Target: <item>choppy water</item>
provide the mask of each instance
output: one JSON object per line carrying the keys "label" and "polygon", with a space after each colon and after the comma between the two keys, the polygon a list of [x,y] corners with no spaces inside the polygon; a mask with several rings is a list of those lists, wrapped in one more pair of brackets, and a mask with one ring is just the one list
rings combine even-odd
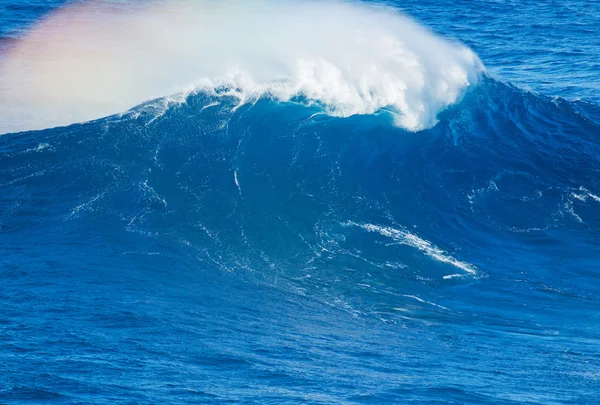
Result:
{"label": "choppy water", "polygon": [[[600,102],[600,2],[558,1],[536,4],[520,1],[427,2],[414,0],[374,12],[369,7],[331,5],[336,12],[324,16],[316,3],[303,3],[288,22],[290,8],[274,8],[289,30],[264,50],[265,57],[248,62],[249,76],[206,81],[195,91],[151,101],[120,114],[68,126],[0,136],[0,403],[227,403],[597,404],[600,397]],[[89,102],[85,115],[103,111],[84,96],[115,85],[98,79],[39,102],[30,88],[41,83],[40,94],[87,73],[102,74],[113,55],[127,67],[161,52],[160,46],[123,37],[123,45],[88,27],[124,12],[144,23],[132,2],[114,2],[108,13],[75,8],[86,24],[77,29],[65,25],[61,1],[4,1],[0,3],[2,109],[1,128],[36,126],[80,112],[72,109]],[[249,61],[238,46],[220,37],[207,42],[201,57],[226,47],[239,63]],[[157,82],[121,69],[108,72],[132,84],[124,98]],[[330,20],[332,29],[316,28],[326,41],[297,37],[311,18]],[[41,81],[31,82],[11,69],[32,60],[31,48],[50,56],[26,67]],[[100,65],[75,65],[87,47],[105,52],[108,44],[115,53],[101,53]],[[159,74],[178,68],[192,57],[171,65],[160,61],[143,71]],[[397,7],[437,34],[422,33],[396,14]],[[170,15],[195,21],[196,15],[169,2]],[[48,59],[76,67],[66,75],[49,70]],[[270,21],[264,8],[250,6],[249,21]],[[216,26],[231,27],[242,22],[227,9]],[[247,30],[246,48],[256,34],[268,42],[272,31]],[[66,49],[50,35],[79,36]],[[143,51],[128,59],[117,52],[130,44]],[[265,67],[280,74],[275,82],[257,78]],[[210,33],[192,26],[168,38]],[[348,38],[361,26],[368,46]],[[166,25],[161,9],[148,12],[153,20]],[[294,52],[282,47],[283,40],[295,42]],[[296,68],[299,59],[317,62]],[[197,65],[225,66],[212,61]]]}

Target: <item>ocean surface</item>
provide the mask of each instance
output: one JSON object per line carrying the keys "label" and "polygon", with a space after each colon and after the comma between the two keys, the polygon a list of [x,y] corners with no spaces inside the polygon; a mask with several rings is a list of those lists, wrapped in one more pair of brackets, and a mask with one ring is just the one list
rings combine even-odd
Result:
{"label": "ocean surface", "polygon": [[0,215],[0,404],[224,404],[600,404],[600,0],[418,0],[354,3],[298,1],[108,1],[0,0]]}

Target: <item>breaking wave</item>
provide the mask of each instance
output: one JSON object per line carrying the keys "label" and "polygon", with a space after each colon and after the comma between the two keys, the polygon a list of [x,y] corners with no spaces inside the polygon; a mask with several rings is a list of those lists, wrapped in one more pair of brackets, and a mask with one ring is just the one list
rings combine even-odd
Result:
{"label": "breaking wave", "polygon": [[0,132],[11,132],[65,125],[119,113],[148,100],[173,95],[170,100],[181,100],[195,90],[236,97],[241,105],[265,97],[319,106],[324,113],[341,117],[385,111],[393,115],[395,124],[415,132],[433,126],[440,111],[460,100],[467,88],[477,83],[484,69],[477,56],[463,45],[440,38],[392,8],[351,2],[331,1],[270,1],[248,2],[231,0],[222,2],[155,1],[145,4],[122,4],[111,2],[78,3],[61,9],[37,25],[0,64]]}

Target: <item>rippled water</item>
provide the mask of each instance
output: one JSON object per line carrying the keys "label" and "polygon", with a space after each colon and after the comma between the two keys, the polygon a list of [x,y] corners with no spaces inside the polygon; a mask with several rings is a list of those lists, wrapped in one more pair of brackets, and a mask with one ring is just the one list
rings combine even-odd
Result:
{"label": "rippled water", "polygon": [[[599,2],[559,1],[534,4],[518,1],[406,2],[396,6],[438,35],[468,45],[487,67],[459,98],[437,114],[437,121],[416,132],[397,119],[411,109],[383,108],[370,115],[332,114],[330,104],[340,103],[341,92],[322,100],[306,91],[288,99],[262,94],[246,103],[228,86],[186,93],[175,99],[150,101],[121,114],[69,126],[0,136],[0,403],[378,403],[461,404],[597,404],[600,385],[600,283],[600,191]],[[38,20],[55,12],[62,2],[2,1],[0,7],[1,63],[11,59]],[[432,108],[440,94],[413,91],[417,83],[406,81],[412,104]],[[448,62],[449,53],[418,59],[429,73]],[[377,96],[380,81],[357,81],[370,86],[361,101]],[[350,87],[359,65],[339,68]],[[131,6],[121,0],[114,9]],[[0,117],[3,127],[14,123]],[[441,73],[437,77],[459,85]]]}

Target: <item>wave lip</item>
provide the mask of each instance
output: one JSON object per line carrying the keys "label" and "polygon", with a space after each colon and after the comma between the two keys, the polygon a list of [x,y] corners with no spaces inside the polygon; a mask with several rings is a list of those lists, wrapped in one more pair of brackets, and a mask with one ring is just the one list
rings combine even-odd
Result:
{"label": "wave lip", "polygon": [[217,3],[206,1],[192,3],[163,0],[143,5],[125,2],[118,7],[101,1],[64,8],[42,22],[28,34],[0,65],[0,117],[0,132],[36,129],[93,119],[123,111],[145,101],[172,94],[200,90],[236,95],[242,103],[261,97],[271,97],[283,101],[302,99],[308,103],[321,105],[326,113],[342,117],[358,114],[370,114],[386,108],[394,113],[396,125],[415,131],[434,126],[438,112],[459,100],[466,89],[477,82],[484,69],[477,56],[465,46],[438,37],[392,8],[339,1],[319,2],[309,0],[276,2],[271,0],[249,3],[233,0]]}

